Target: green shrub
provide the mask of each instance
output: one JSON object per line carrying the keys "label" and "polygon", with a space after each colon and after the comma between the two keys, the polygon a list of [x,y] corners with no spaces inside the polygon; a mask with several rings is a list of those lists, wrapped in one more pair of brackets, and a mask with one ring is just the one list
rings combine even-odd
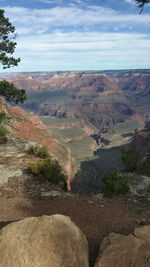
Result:
{"label": "green shrub", "polygon": [[37,146],[31,145],[30,145],[28,149],[26,151],[27,153],[32,155],[36,155],[37,151]]}
{"label": "green shrub", "polygon": [[0,123],[2,123],[6,118],[6,113],[2,111],[1,113],[0,111]]}
{"label": "green shrub", "polygon": [[49,153],[47,147],[45,146],[39,147],[38,145],[34,146],[36,145],[32,145],[28,148],[27,152],[28,154],[37,155],[35,156],[45,159],[43,158],[47,158],[49,157]]}
{"label": "green shrub", "polygon": [[43,182],[48,181],[54,184],[58,184],[62,182],[63,182],[63,186],[64,184],[65,186],[66,176],[63,171],[63,170],[58,161],[54,160],[50,159],[52,158],[47,158],[45,159],[41,159],[36,161],[29,164],[28,169],[31,174],[33,174],[33,175],[38,181]]}
{"label": "green shrub", "polygon": [[145,175],[150,176],[150,153],[149,151],[145,159],[139,162],[138,166],[138,170],[137,170],[139,174],[141,174]]}
{"label": "green shrub", "polygon": [[128,192],[129,190],[129,186],[128,179],[126,175],[120,171],[115,171],[109,174],[106,174],[103,179],[103,181],[102,192],[105,194],[103,195],[109,196],[121,194],[124,194]]}
{"label": "green shrub", "polygon": [[8,131],[3,127],[0,127],[0,143],[6,142],[7,140],[7,135]]}
{"label": "green shrub", "polygon": [[124,162],[126,166],[129,171],[137,171],[139,161],[139,157],[138,152],[135,148],[127,148],[125,145],[121,151],[121,158],[123,162]]}
{"label": "green shrub", "polygon": [[48,158],[49,157],[49,153],[47,147],[45,146],[41,146],[43,147],[39,147],[37,150],[37,151],[36,155],[41,158]]}
{"label": "green shrub", "polygon": [[134,171],[140,174],[146,175],[150,175],[150,151],[146,151],[144,152],[145,158],[144,160],[141,160],[140,155],[136,149],[132,148],[130,148],[124,147],[121,152],[122,154],[122,159],[126,166],[129,171]]}

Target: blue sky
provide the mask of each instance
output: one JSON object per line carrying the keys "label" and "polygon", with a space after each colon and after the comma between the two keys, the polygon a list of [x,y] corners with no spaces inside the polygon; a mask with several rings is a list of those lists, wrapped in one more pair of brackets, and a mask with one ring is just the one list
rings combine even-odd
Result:
{"label": "blue sky", "polygon": [[[16,28],[17,36],[17,46],[15,54],[16,57],[21,57],[21,61],[18,66],[7,70],[16,72],[25,71],[44,71],[67,70],[90,70],[125,69],[137,69],[150,68],[150,6],[146,6],[142,14],[139,16],[139,10],[135,4],[134,0],[72,0],[70,1],[64,0],[0,0],[0,8],[5,10],[5,14]],[[1,65],[0,72],[6,72]]]}

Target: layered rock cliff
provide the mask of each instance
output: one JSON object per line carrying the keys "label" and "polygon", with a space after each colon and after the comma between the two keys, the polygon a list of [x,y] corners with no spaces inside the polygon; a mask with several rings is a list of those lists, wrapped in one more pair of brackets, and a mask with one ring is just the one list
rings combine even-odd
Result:
{"label": "layered rock cliff", "polygon": [[18,88],[27,89],[29,97],[27,102],[25,103],[25,107],[32,111],[36,112],[40,115],[48,115],[59,118],[67,118],[74,117],[83,118],[91,123],[99,129],[105,126],[111,126],[119,122],[123,122],[130,119],[133,120],[140,120],[145,121],[150,118],[150,110],[149,106],[150,98],[150,70],[127,70],[125,71],[94,71],[72,72],[45,72],[9,74],[0,76],[1,79],[5,78],[6,79],[13,82]]}

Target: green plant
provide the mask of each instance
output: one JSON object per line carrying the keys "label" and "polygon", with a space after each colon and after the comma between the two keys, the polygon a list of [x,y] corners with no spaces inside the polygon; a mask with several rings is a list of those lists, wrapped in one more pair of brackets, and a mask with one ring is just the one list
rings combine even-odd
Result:
{"label": "green plant", "polygon": [[36,155],[38,147],[39,146],[31,145],[30,145],[26,151],[26,153],[33,155]]}
{"label": "green plant", "polygon": [[47,159],[41,159],[36,161],[29,164],[28,169],[28,170],[38,181],[43,182],[48,181],[54,184],[58,184],[62,181],[64,186],[66,180],[66,176],[63,171],[63,170],[58,161],[54,160],[50,158],[45,158]]}
{"label": "green plant", "polygon": [[0,127],[0,143],[6,142],[7,140],[7,135],[8,131],[3,127]]}
{"label": "green plant", "polygon": [[49,156],[49,152],[46,146],[43,146],[41,147],[37,145],[33,145],[29,146],[29,147],[26,152],[29,154],[31,154],[41,158],[48,158]]}
{"label": "green plant", "polygon": [[145,175],[150,176],[150,152],[149,152],[144,160],[140,161],[138,165],[138,170],[137,170],[139,174],[141,174]]}
{"label": "green plant", "polygon": [[2,123],[6,118],[6,113],[2,111],[1,113],[0,111],[0,123]]}
{"label": "green plant", "polygon": [[118,170],[111,173],[107,174],[103,177],[103,182],[102,191],[106,196],[110,196],[114,195],[123,194],[127,193],[129,190],[129,186],[128,179],[126,175],[120,171],[119,172]]}
{"label": "green plant", "polygon": [[48,158],[49,157],[49,153],[47,147],[45,146],[41,146],[43,147],[39,147],[37,150],[36,155],[41,158]]}
{"label": "green plant", "polygon": [[121,158],[123,162],[124,162],[126,166],[129,171],[137,171],[139,160],[139,156],[138,151],[134,148],[129,148],[126,146],[124,146],[121,150]]}
{"label": "green plant", "polygon": [[27,99],[26,95],[26,91],[23,89],[17,89],[14,85],[14,84],[4,80],[2,81],[0,81],[0,95],[2,96],[7,100],[5,101],[11,102],[16,104],[20,103],[18,102],[25,103],[23,102]]}
{"label": "green plant", "polygon": [[[10,23],[9,18],[5,17],[5,11],[1,9],[0,10],[0,64],[4,65],[3,66],[3,69],[9,68],[13,66],[17,66],[20,61],[20,58],[16,58],[11,55],[15,52],[15,49],[17,44],[15,41],[16,36],[15,27]],[[17,89],[14,85],[14,84],[4,80],[5,81],[0,81],[0,95],[4,97],[7,101],[16,103],[17,105],[19,102],[24,103],[24,102],[27,98],[26,93],[24,89]]]}

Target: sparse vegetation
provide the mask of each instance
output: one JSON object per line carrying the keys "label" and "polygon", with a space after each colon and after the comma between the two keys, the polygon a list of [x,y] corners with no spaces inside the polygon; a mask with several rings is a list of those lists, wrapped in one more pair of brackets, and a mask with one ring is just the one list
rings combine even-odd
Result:
{"label": "sparse vegetation", "polygon": [[41,146],[43,147],[39,147],[37,150],[37,151],[36,155],[41,158],[48,158],[49,157],[49,153],[47,147],[45,146]]}
{"label": "sparse vegetation", "polygon": [[29,154],[31,154],[44,159],[49,157],[49,153],[47,147],[45,146],[39,147],[41,146],[35,145],[31,145],[26,152]]}
{"label": "sparse vegetation", "polygon": [[103,179],[103,181],[102,192],[103,192],[105,196],[111,196],[115,195],[124,194],[128,192],[129,190],[129,186],[128,179],[125,173],[122,172],[118,170],[111,173],[105,175]]}
{"label": "sparse vegetation", "polygon": [[0,143],[3,143],[7,141],[7,135],[8,131],[3,127],[0,127]]}
{"label": "sparse vegetation", "polygon": [[138,165],[138,170],[136,171],[140,174],[141,174],[145,175],[150,176],[150,151],[149,151],[146,156],[144,160],[140,161]]}
{"label": "sparse vegetation", "polygon": [[137,171],[139,161],[139,157],[138,152],[135,148],[129,148],[126,146],[124,146],[121,150],[121,158],[122,160],[125,164],[129,172],[130,171]]}
{"label": "sparse vegetation", "polygon": [[122,159],[126,166],[128,170],[129,171],[133,171],[139,174],[148,175],[150,175],[150,151],[145,151],[143,158],[142,160],[140,157],[140,153],[134,148],[130,148],[124,147],[121,152],[122,152]]}
{"label": "sparse vegetation", "polygon": [[35,178],[36,179],[41,182],[49,181],[50,182],[53,184],[58,184],[63,183],[63,187],[65,185],[66,181],[66,176],[62,168],[57,160],[54,160],[49,157],[50,158],[42,159],[38,160],[29,164],[28,169],[29,173],[31,173]]}
{"label": "sparse vegetation", "polygon": [[6,113],[2,111],[1,113],[0,111],[0,123],[1,123],[6,119],[7,119]]}

